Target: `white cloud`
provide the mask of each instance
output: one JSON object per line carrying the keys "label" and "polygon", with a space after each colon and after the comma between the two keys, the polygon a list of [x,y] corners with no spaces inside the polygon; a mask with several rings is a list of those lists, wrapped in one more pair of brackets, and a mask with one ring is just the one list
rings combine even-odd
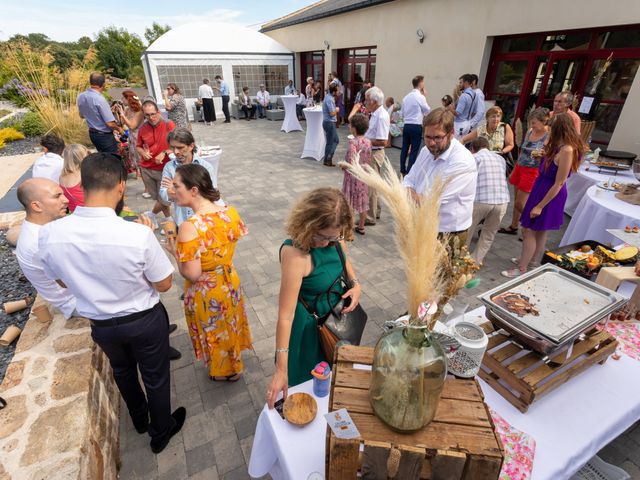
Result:
{"label": "white cloud", "polygon": [[[102,28],[113,25],[137,34],[144,40],[143,34],[145,28],[155,22],[163,25],[168,24],[173,27],[196,21],[209,21],[241,24],[240,19],[245,15],[244,11],[224,8],[210,10],[196,14],[184,13],[157,15],[152,14],[148,15],[125,13],[118,12],[117,9],[92,6],[85,11],[78,11],[78,5],[74,5],[72,9],[48,8],[46,12],[39,8],[13,5],[3,5],[3,19],[0,28],[0,40],[6,40],[14,34],[43,33],[57,41],[73,41],[83,36],[93,37]],[[75,13],[68,13],[71,9]]]}

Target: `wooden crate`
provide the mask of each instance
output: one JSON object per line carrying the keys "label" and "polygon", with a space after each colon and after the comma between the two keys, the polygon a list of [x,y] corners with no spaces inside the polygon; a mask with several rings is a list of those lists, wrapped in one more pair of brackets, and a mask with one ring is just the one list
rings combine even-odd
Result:
{"label": "wooden crate", "polygon": [[584,340],[575,343],[571,355],[565,360],[567,347],[550,359],[555,362],[560,363],[564,361],[559,367],[545,364],[538,353],[523,349],[512,341],[508,335],[497,332],[489,321],[481,325],[489,337],[488,346],[478,375],[507,400],[522,412],[526,412],[531,404],[542,396],[558,387],[596,363],[603,364],[616,349],[617,341],[604,330]]}
{"label": "wooden crate", "polygon": [[326,465],[326,480],[341,480],[356,479],[359,473],[368,472],[363,478],[370,479],[387,479],[387,460],[393,448],[392,456],[400,455],[400,468],[396,474],[395,479],[468,480],[489,480],[498,478],[504,454],[500,439],[495,433],[493,422],[484,402],[482,393],[476,381],[472,379],[447,378],[434,421],[418,432],[404,434],[393,431],[374,415],[368,396],[371,377],[371,371],[354,368],[354,364],[372,365],[374,348],[346,346],[338,350],[333,375],[329,411],[346,408],[361,434],[361,439],[347,440],[337,439],[327,426]]}

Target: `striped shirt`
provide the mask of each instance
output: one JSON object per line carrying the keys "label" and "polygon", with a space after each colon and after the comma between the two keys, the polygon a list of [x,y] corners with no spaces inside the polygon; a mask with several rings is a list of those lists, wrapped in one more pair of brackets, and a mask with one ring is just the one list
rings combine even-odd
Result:
{"label": "striped shirt", "polygon": [[476,161],[477,169],[478,170],[475,203],[491,204],[492,205],[508,203],[510,200],[506,174],[506,162],[502,156],[486,149],[482,149],[473,155]]}

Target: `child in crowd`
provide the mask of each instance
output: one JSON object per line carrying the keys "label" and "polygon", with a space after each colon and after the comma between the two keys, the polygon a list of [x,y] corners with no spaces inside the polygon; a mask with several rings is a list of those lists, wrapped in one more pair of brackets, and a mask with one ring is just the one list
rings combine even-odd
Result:
{"label": "child in crowd", "polygon": [[[348,150],[344,160],[349,163],[354,163],[356,160],[356,154],[359,154],[359,164],[368,166],[371,162],[371,141],[364,136],[369,126],[369,122],[367,117],[360,113],[356,113],[350,119],[349,123],[351,134],[348,141]],[[345,169],[344,174],[342,191],[353,211],[359,213],[359,222],[355,229],[358,234],[364,235],[366,215],[369,208],[368,188],[366,184],[360,181]]]}

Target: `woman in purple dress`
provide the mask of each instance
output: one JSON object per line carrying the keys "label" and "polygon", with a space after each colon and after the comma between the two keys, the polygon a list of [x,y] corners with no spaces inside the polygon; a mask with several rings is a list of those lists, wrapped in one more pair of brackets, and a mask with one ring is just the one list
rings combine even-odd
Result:
{"label": "woman in purple dress", "polygon": [[523,246],[521,255],[519,259],[512,259],[519,267],[501,272],[503,276],[513,278],[525,273],[532,262],[538,262],[546,246],[547,234],[548,230],[558,230],[562,227],[564,218],[563,212],[567,196],[566,181],[570,174],[577,171],[585,149],[585,145],[578,134],[570,116],[566,114],[559,114],[553,118],[549,140],[544,149],[544,156],[540,164],[539,173],[521,215],[521,224],[523,228]]}
{"label": "woman in purple dress", "polygon": [[[371,165],[371,141],[364,136],[368,128],[369,123],[367,116],[356,112],[350,119],[349,123],[351,134],[349,138],[348,150],[345,158],[345,162],[353,164],[357,159],[359,164],[364,165]],[[353,211],[359,213],[359,222],[354,230],[361,235],[365,235],[365,221],[367,212],[369,208],[368,188],[366,184],[356,178],[348,171],[344,169],[343,186],[342,191],[350,206]]]}

